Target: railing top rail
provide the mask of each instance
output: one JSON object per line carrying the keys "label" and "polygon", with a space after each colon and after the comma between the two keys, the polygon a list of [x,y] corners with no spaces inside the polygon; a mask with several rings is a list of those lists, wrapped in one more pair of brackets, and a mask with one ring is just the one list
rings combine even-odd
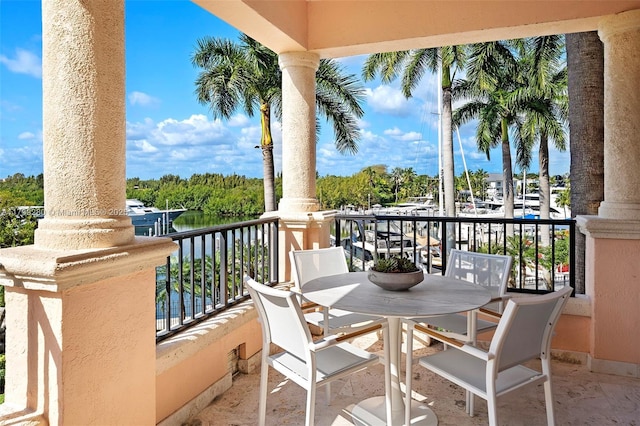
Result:
{"label": "railing top rail", "polygon": [[238,229],[240,228],[263,224],[276,223],[278,222],[278,218],[261,218],[257,219],[226,224],[217,225],[210,227],[196,229],[187,231],[171,233],[172,234],[163,235],[163,237],[169,237],[174,240],[178,240],[195,236],[199,236],[212,233]]}
{"label": "railing top rail", "polygon": [[428,221],[451,222],[460,223],[458,222],[473,223],[501,223],[550,225],[575,224],[575,219],[544,219],[524,218],[474,217],[461,216],[457,217],[443,216],[404,215],[387,215],[365,214],[337,214],[334,219],[349,220],[393,220],[416,221]]}

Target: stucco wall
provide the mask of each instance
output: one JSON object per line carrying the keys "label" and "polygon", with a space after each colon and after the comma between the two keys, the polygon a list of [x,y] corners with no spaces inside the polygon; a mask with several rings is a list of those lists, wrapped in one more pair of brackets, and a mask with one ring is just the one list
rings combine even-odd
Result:
{"label": "stucco wall", "polygon": [[636,257],[640,250],[640,240],[624,240],[588,237],[587,243],[588,258],[599,260],[587,265],[587,275],[586,290],[593,300],[593,315],[591,353],[594,358],[602,360],[612,360],[640,365],[640,263]]}
{"label": "stucco wall", "polygon": [[[235,349],[239,349],[239,357],[246,360],[259,352],[262,345],[261,325],[257,322],[257,313],[249,300],[212,319],[208,320],[158,344],[156,352],[156,423],[160,423],[169,417],[173,416],[171,423],[178,424],[188,419],[189,410],[182,408],[186,404],[190,404],[204,392],[217,383],[225,383],[222,387],[214,392],[222,392],[231,384],[228,379],[230,375],[229,353]],[[208,394],[209,401],[217,395]]]}

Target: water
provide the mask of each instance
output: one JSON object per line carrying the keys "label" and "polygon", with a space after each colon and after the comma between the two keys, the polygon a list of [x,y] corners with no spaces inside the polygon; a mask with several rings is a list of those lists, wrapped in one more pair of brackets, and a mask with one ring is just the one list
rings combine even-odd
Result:
{"label": "water", "polygon": [[187,231],[219,225],[240,222],[257,218],[253,216],[245,216],[223,217],[212,215],[206,215],[200,211],[194,211],[190,210],[179,216],[166,232],[159,224],[155,227],[136,227],[135,230],[136,235],[144,236],[148,236]]}

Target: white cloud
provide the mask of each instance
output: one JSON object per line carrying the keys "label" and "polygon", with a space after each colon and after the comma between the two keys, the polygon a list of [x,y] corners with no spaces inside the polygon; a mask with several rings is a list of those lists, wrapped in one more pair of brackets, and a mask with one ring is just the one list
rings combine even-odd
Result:
{"label": "white cloud", "polygon": [[422,139],[422,135],[420,133],[413,131],[409,132],[405,132],[396,127],[385,130],[383,134],[390,137],[395,140],[402,141],[419,141]]}
{"label": "white cloud", "polygon": [[132,141],[133,146],[135,146],[140,151],[144,153],[150,153],[157,152],[158,148],[152,145],[146,140],[135,140],[137,141]]}
{"label": "white cloud", "polygon": [[[262,173],[262,157],[260,151],[254,148],[260,141],[260,126],[253,126],[232,128],[225,122],[209,119],[206,115],[196,114],[184,119],[168,118],[158,122],[148,118],[141,122],[127,122],[127,177],[158,177],[169,173],[188,178],[195,173],[243,174],[250,177],[260,177]],[[272,128],[274,135],[274,158],[277,171],[280,164],[280,153],[276,153],[280,146],[280,123],[274,121]],[[235,122],[240,123],[242,118]]]}
{"label": "white cloud", "polygon": [[228,124],[231,127],[243,127],[249,125],[250,122],[248,117],[246,115],[242,114],[236,114],[229,119]]}
{"label": "white cloud", "polygon": [[155,106],[161,103],[159,99],[145,93],[137,91],[132,91],[128,96],[129,102],[131,105],[150,106]]}
{"label": "white cloud", "polygon": [[36,138],[36,135],[31,132],[30,132],[26,131],[28,132],[23,132],[18,135],[18,139],[23,140],[33,139]]}
{"label": "white cloud", "polygon": [[394,88],[388,85],[382,85],[372,89],[369,88],[365,89],[368,104],[375,112],[395,116],[406,116],[410,114],[414,108],[412,100],[407,100],[399,89]]}
{"label": "white cloud", "polygon": [[33,53],[23,49],[16,48],[16,54],[15,58],[10,58],[4,55],[0,55],[0,63],[2,63],[11,71],[15,73],[29,75],[36,78],[42,78],[42,68],[41,59]]}

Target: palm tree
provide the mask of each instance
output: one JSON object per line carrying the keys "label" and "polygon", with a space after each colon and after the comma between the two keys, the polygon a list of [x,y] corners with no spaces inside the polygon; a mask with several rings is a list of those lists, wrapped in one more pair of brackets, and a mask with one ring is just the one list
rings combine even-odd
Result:
{"label": "palm tree", "polygon": [[[566,34],[568,73],[569,111],[571,156],[570,165],[571,185],[571,205],[572,215],[596,215],[600,203],[604,198],[604,47],[596,31],[584,33]],[[577,231],[576,240],[576,292],[585,292],[584,271],[585,235]]]}
{"label": "palm tree", "polygon": [[442,97],[442,145],[444,201],[446,216],[455,216],[455,201],[453,146],[451,113],[452,109],[452,85],[456,71],[464,67],[465,59],[465,46],[448,46],[440,48],[432,48],[373,54],[368,57],[364,64],[362,74],[365,81],[373,80],[379,73],[382,83],[389,83],[395,80],[402,71],[402,91],[406,98],[412,97],[412,92],[418,84],[426,71],[436,72],[440,69],[442,73],[441,83]]}
{"label": "palm tree", "polygon": [[403,180],[403,171],[401,168],[397,167],[391,171],[391,177],[393,181],[394,185],[395,201],[396,204],[398,201],[398,191],[401,184]]}
{"label": "palm tree", "polygon": [[[272,108],[277,118],[281,118],[282,78],[278,62],[278,55],[245,34],[241,34],[239,44],[226,39],[208,37],[198,40],[196,49],[191,58],[193,65],[202,69],[195,82],[196,88],[195,93],[199,102],[209,106],[214,117],[229,119],[236,110],[241,109],[251,118],[256,109],[260,111],[261,123],[261,140],[259,146],[262,150],[263,160],[265,211],[275,211],[275,185],[271,123]],[[336,147],[340,153],[356,153],[359,135],[357,121],[364,114],[360,104],[365,92],[355,75],[344,75],[338,63],[332,60],[321,59],[316,76],[316,109],[332,123],[334,130]]]}
{"label": "palm tree", "polygon": [[[562,63],[562,58],[564,51],[564,37],[559,35],[534,37],[527,40],[528,52],[522,61],[525,65],[528,83],[522,90],[522,97],[516,100],[523,104],[525,116],[519,148],[517,163],[523,168],[528,169],[530,165],[530,154],[532,145],[539,137],[539,175],[540,219],[549,219],[550,212],[549,152],[548,148],[549,138],[554,142],[556,149],[562,151],[566,149],[565,129],[568,116],[567,77],[566,67]],[[548,245],[550,240],[549,232],[542,227],[542,245]]]}
{"label": "palm tree", "polygon": [[519,46],[518,42],[498,41],[470,45],[467,71],[467,79],[457,82],[454,91],[457,97],[468,101],[453,113],[453,125],[461,125],[473,119],[477,119],[476,136],[479,151],[484,152],[490,160],[490,149],[499,145],[502,147],[504,205],[506,218],[513,218],[514,208],[514,194],[512,164],[509,130],[512,126],[521,127],[519,105],[513,101],[514,92],[524,85],[515,53],[513,49]]}

